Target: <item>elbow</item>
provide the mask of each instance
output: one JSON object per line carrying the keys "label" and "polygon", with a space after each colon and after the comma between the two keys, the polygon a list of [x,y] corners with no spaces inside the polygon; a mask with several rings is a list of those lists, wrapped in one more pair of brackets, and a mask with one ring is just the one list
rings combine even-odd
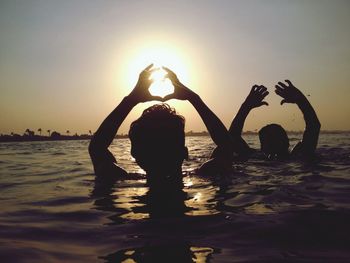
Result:
{"label": "elbow", "polygon": [[307,123],[306,128],[306,130],[312,130],[316,132],[320,132],[321,126],[321,124],[319,120],[317,119],[309,123]]}
{"label": "elbow", "polygon": [[88,148],[88,150],[90,157],[96,156],[98,154],[102,152],[106,149],[108,148],[104,146],[104,145],[97,136],[93,136],[90,141]]}
{"label": "elbow", "polygon": [[318,131],[318,133],[321,129],[321,124],[319,120],[317,119],[316,123],[315,124],[315,129],[319,130]]}
{"label": "elbow", "polygon": [[90,157],[94,151],[94,147],[95,149],[93,142],[93,141],[91,138],[88,148],[88,150]]}

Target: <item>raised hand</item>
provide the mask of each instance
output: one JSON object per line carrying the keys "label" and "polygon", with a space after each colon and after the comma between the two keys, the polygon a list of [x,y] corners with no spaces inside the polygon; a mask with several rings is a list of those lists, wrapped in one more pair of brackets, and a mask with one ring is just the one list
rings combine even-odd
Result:
{"label": "raised hand", "polygon": [[289,80],[285,80],[285,81],[288,85],[282,82],[278,82],[278,85],[275,86],[276,90],[275,89],[275,93],[283,98],[281,102],[281,105],[285,103],[299,103],[305,100],[306,98],[301,91],[294,86]]}
{"label": "raised hand", "polygon": [[181,83],[175,73],[168,68],[166,67],[162,67],[167,73],[167,75],[165,77],[169,78],[172,83],[174,87],[174,93],[169,95],[165,96],[163,100],[175,99],[184,100],[189,100],[195,96],[196,94],[188,88]]}
{"label": "raised hand", "polygon": [[164,100],[175,99],[184,100],[188,100],[196,110],[200,116],[204,123],[212,139],[217,146],[216,153],[210,158],[214,158],[206,163],[202,165],[199,169],[199,174],[213,174],[213,170],[220,171],[217,169],[226,169],[227,167],[231,167],[232,161],[232,142],[229,134],[226,128],[219,118],[217,117],[196,93],[192,91],[181,83],[175,73],[168,68],[164,67],[162,68],[168,73],[165,77],[169,78],[172,83],[174,87],[174,93],[168,95],[164,97]]}
{"label": "raised hand", "polygon": [[265,98],[269,93],[266,87],[262,85],[254,85],[252,88],[245,101],[244,104],[251,109],[259,107],[263,105],[267,105],[266,106],[269,104],[265,101],[263,101]]}
{"label": "raised hand", "polygon": [[140,73],[138,81],[135,87],[129,95],[129,99],[130,97],[135,103],[144,102],[155,100],[163,101],[164,100],[162,97],[158,96],[154,96],[150,94],[149,89],[150,85],[152,84],[152,80],[150,78],[151,75],[154,70],[155,69],[150,69],[154,66],[151,64],[147,67]]}

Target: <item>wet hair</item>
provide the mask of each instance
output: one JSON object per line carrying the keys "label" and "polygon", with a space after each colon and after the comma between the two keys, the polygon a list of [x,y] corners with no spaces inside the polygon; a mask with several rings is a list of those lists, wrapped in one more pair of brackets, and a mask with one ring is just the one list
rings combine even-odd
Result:
{"label": "wet hair", "polygon": [[130,125],[129,136],[131,143],[131,153],[141,167],[146,171],[153,170],[159,168],[166,168],[165,166],[181,165],[183,161],[186,157],[184,153],[185,145],[185,134],[184,130],[185,124],[185,118],[182,116],[177,114],[175,110],[165,103],[154,105],[144,110],[141,116]]}
{"label": "wet hair", "polygon": [[287,134],[283,127],[277,124],[270,124],[265,126],[259,130],[259,137],[261,145],[261,149],[265,154],[272,155],[284,155],[288,154],[289,144],[289,139]]}

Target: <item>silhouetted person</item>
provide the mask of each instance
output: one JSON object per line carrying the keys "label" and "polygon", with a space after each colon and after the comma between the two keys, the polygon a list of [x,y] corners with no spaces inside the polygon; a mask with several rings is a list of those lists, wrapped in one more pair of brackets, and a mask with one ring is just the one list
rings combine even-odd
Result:
{"label": "silhouetted person", "polygon": [[[146,109],[139,118],[130,125],[129,137],[131,142],[131,154],[135,159],[137,163],[146,173],[147,183],[150,187],[148,199],[160,201],[184,211],[183,202],[182,162],[188,157],[188,151],[185,145],[184,118],[166,104],[156,104]],[[198,174],[208,174],[218,172],[231,166],[230,154],[232,150],[230,135],[225,127],[215,114],[208,108],[198,95],[183,85],[171,70],[164,68],[167,72],[167,77],[171,80],[174,87],[174,93],[163,98],[151,95],[148,90],[152,82],[149,78],[152,72],[150,64],[140,75],[138,81],[132,92],[122,100],[120,104],[114,109],[102,123],[91,140],[89,147],[89,151],[96,175],[96,184],[111,185],[117,179],[128,178],[128,173],[117,165],[116,159],[108,149],[114,138],[120,126],[132,109],[139,103],[155,100],[165,101],[171,99],[188,100],[194,107],[201,117],[217,147],[215,157],[202,165],[198,170]],[[152,202],[150,209],[156,211],[157,204]],[[165,205],[159,203],[158,208]],[[108,188],[104,192],[109,193]]]}
{"label": "silhouetted person", "polygon": [[[289,153],[289,139],[285,130],[279,124],[270,124],[260,129],[259,136],[261,147],[261,151],[270,159],[284,159],[290,156],[297,156],[305,158],[309,158],[313,156],[317,145],[319,133],[321,125],[313,108],[307,99],[300,90],[297,89],[289,80],[285,80],[286,84],[280,81],[275,87],[275,93],[282,97],[281,105],[284,103],[296,103],[303,114],[306,125],[302,140]],[[269,93],[266,87],[261,85],[254,85],[246,99],[240,108],[231,125],[229,131],[239,155],[244,158],[248,158],[253,151],[243,139],[241,135],[245,120],[251,110],[264,105],[268,105],[268,103],[263,101]]]}

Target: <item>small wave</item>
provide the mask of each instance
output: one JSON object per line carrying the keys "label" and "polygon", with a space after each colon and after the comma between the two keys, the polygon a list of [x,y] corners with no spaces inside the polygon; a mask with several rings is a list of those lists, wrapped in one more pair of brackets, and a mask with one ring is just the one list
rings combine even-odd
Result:
{"label": "small wave", "polygon": [[26,151],[24,152],[18,152],[17,155],[32,155],[33,153],[34,152]]}
{"label": "small wave", "polygon": [[79,168],[74,168],[67,171],[69,172],[80,172],[86,170],[82,167],[77,167]]}
{"label": "small wave", "polygon": [[66,153],[62,152],[53,152],[55,153],[51,153],[51,155],[55,156],[66,155]]}
{"label": "small wave", "polygon": [[79,203],[83,203],[90,202],[91,200],[89,197],[85,196],[78,196],[74,197],[58,198],[54,199],[42,201],[32,202],[25,203],[28,204],[39,206],[61,206],[74,204]]}
{"label": "small wave", "polygon": [[4,190],[9,188],[18,186],[20,183],[0,183],[0,190]]}
{"label": "small wave", "polygon": [[[73,258],[80,253],[89,253],[94,258],[88,262],[95,262],[101,250],[106,254],[113,253],[113,249],[121,250],[127,247],[141,248],[155,242],[163,243],[169,239],[184,240],[221,249],[221,258],[212,258],[213,262],[230,261],[234,257],[239,261],[250,256],[252,251],[264,252],[265,247],[284,248],[267,251],[277,257],[261,260],[275,262],[289,257],[290,261],[308,261],[304,253],[322,253],[324,248],[331,251],[325,256],[335,253],[348,253],[349,214],[344,212],[349,210],[350,139],[320,135],[321,143],[316,153],[321,157],[312,164],[297,161],[285,162],[270,162],[260,158],[234,164],[232,173],[205,178],[199,176],[194,169],[208,157],[212,148],[210,139],[192,137],[186,141],[190,149],[194,149],[191,159],[184,163],[183,170],[188,171],[184,179],[185,186],[179,204],[175,195],[168,191],[154,202],[149,195],[149,188],[144,175],[136,174],[114,184],[99,188],[95,180],[87,150],[87,142],[65,142],[35,143],[25,147],[12,144],[0,151],[5,157],[0,162],[0,167],[5,176],[0,176],[1,207],[0,216],[0,251],[2,262],[26,261],[27,257],[39,262],[84,261],[84,257]],[[130,142],[112,146],[122,167],[129,171],[140,171],[139,167],[130,159]],[[181,213],[180,217],[158,218],[162,211],[155,209],[158,203],[164,203],[164,207],[176,207]],[[13,260],[4,260],[4,256],[23,252],[26,260],[19,256]],[[250,141],[255,147],[259,144],[257,136],[251,136]],[[57,250],[60,249],[70,251],[72,258]],[[16,158],[12,154],[26,153]],[[39,144],[46,152],[37,150]],[[319,257],[313,261],[318,262],[323,260]],[[226,253],[233,257],[228,259]],[[212,238],[208,240],[208,232]],[[284,249],[292,247],[291,251]]]}

